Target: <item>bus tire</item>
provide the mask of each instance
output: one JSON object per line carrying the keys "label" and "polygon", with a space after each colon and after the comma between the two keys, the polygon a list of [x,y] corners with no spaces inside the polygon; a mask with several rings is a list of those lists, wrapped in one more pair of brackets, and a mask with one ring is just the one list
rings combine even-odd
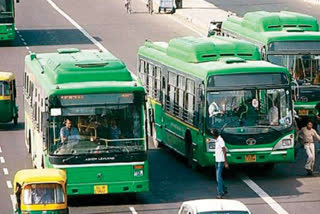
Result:
{"label": "bus tire", "polygon": [[16,127],[18,123],[18,118],[19,117],[15,116],[13,122]]}
{"label": "bus tire", "polygon": [[29,154],[31,154],[32,150],[31,145],[31,133],[29,129],[29,131],[28,134],[29,132],[27,139],[27,149]]}
{"label": "bus tire", "polygon": [[155,125],[156,124],[152,123],[152,136],[153,144],[155,148],[159,148],[159,143],[157,139],[157,137]]}
{"label": "bus tire", "polygon": [[193,160],[193,154],[192,141],[192,137],[190,131],[187,131],[185,137],[186,153],[187,162],[187,166],[192,169],[196,169],[197,165],[196,164]]}

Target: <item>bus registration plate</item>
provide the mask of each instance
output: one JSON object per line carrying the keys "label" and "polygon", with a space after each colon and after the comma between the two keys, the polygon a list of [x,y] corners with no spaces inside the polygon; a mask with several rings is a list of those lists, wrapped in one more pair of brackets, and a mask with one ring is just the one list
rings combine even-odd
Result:
{"label": "bus registration plate", "polygon": [[245,155],[245,162],[256,162],[256,155]]}
{"label": "bus registration plate", "polygon": [[298,115],[303,116],[307,116],[309,112],[308,111],[307,109],[301,109],[298,111]]}
{"label": "bus registration plate", "polygon": [[95,185],[94,188],[94,194],[107,194],[108,192],[108,186],[106,185]]}

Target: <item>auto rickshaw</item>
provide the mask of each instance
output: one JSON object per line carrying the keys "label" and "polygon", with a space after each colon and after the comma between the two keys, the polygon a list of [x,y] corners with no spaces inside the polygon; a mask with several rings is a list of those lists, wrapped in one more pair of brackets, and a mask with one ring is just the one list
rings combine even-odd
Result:
{"label": "auto rickshaw", "polygon": [[14,193],[13,198],[14,210],[13,214],[38,214],[42,213],[51,214],[68,214],[67,202],[66,187],[66,174],[63,170],[55,169],[25,169],[17,172],[14,178],[14,185],[13,189]]}
{"label": "auto rickshaw", "polygon": [[1,115],[0,119],[0,123],[7,123],[13,121],[16,126],[18,122],[18,107],[16,104],[16,87],[15,76],[10,72],[0,72],[0,115]]}

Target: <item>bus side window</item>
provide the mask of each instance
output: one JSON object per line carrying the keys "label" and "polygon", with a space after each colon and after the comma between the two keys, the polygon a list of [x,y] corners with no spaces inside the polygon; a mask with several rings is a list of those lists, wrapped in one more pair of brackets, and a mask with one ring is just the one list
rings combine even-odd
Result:
{"label": "bus side window", "polygon": [[161,100],[161,96],[160,98],[161,92],[161,68],[156,66],[155,69],[155,96],[156,100],[160,102]]}
{"label": "bus side window", "polygon": [[167,102],[170,102],[166,104],[169,104],[167,110],[173,114],[175,114],[175,109],[176,95],[177,77],[178,76],[174,73],[169,71],[169,78],[168,91]]}
{"label": "bus side window", "polygon": [[186,83],[187,88],[186,93],[186,99],[184,107],[187,111],[187,121],[192,124],[194,123],[194,119],[195,95],[195,82],[193,80],[189,79],[187,79],[187,85]]}
{"label": "bus side window", "polygon": [[145,66],[146,64],[144,60],[140,60],[140,68],[139,70],[140,78],[144,87],[146,87],[146,82],[147,84],[146,77],[146,71]]}
{"label": "bus side window", "polygon": [[155,97],[154,88],[155,90],[155,81],[154,68],[153,64],[150,64],[149,62],[148,67],[147,75],[148,77],[148,87],[147,85],[148,90],[147,90],[150,97],[153,98]]}
{"label": "bus side window", "polygon": [[183,106],[184,101],[185,85],[186,85],[185,82],[185,77],[179,75],[178,78],[178,86],[177,99],[177,103],[179,107],[179,112],[178,116],[182,119],[183,119],[184,105]]}

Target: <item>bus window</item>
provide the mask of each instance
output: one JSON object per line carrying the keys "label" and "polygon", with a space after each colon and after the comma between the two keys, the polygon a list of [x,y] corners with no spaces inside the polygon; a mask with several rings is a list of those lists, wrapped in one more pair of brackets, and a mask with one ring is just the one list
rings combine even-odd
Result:
{"label": "bus window", "polygon": [[176,93],[177,79],[177,75],[175,73],[171,72],[169,72],[169,78],[168,91],[169,97],[168,95],[169,107],[169,112],[173,113],[174,115],[175,98]]}
{"label": "bus window", "polygon": [[140,105],[130,104],[123,104],[119,105],[112,105],[104,107],[89,107],[69,108],[63,109],[63,116],[52,116],[50,119],[49,141],[50,147],[49,152],[54,155],[79,154],[85,154],[95,152],[95,154],[125,151],[144,151],[143,142],[143,134],[141,125],[142,115],[142,110]]}

